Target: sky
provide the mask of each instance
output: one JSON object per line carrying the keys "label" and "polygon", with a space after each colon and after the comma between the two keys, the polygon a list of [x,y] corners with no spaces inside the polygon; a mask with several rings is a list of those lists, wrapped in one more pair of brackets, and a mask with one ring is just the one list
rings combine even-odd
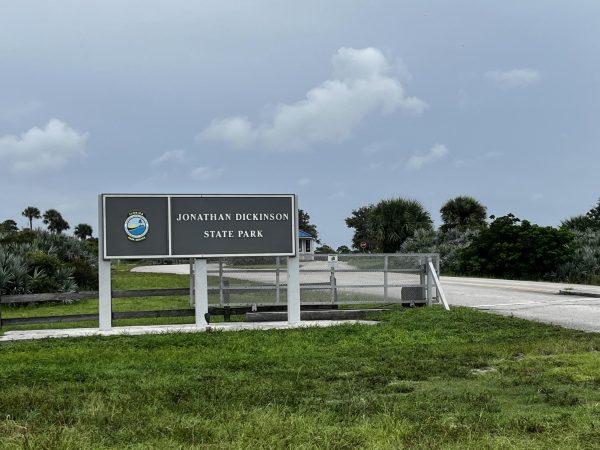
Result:
{"label": "sky", "polygon": [[535,223],[553,226],[594,206],[600,196],[600,4],[597,0],[394,1],[332,0],[140,1],[19,0],[0,4],[0,220],[15,219],[21,227],[28,224],[20,212],[27,206],[58,209],[73,228],[79,223],[90,223],[97,230],[97,196],[101,193],[295,193],[317,227],[321,240],[331,246],[350,245],[352,232],[343,221],[354,209],[392,197],[416,198],[430,213],[435,224],[440,225],[439,208],[457,194],[476,197],[495,216],[511,213]]}

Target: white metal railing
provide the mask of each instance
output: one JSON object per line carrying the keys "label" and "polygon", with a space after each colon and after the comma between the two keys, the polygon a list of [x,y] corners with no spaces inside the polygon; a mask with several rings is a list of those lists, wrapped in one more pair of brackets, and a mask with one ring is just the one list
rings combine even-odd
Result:
{"label": "white metal railing", "polygon": [[[449,306],[439,278],[439,254],[340,254],[338,255],[314,255],[314,260],[301,262],[301,303],[361,304],[378,303],[401,303],[407,305],[412,305],[441,303],[448,310]],[[286,258],[256,258],[255,265],[250,258],[241,265],[237,259],[222,259],[210,261],[208,275],[218,276],[218,303],[222,305],[233,305],[256,303],[256,293],[251,301],[245,301],[243,294],[262,292],[271,300],[265,299],[260,304],[283,304],[287,277],[281,275],[287,273]],[[231,302],[232,295],[241,296],[240,301]],[[362,293],[364,298],[354,299]],[[329,290],[329,295],[320,294]],[[191,303],[194,296],[190,296]],[[245,279],[248,283],[242,284]]]}

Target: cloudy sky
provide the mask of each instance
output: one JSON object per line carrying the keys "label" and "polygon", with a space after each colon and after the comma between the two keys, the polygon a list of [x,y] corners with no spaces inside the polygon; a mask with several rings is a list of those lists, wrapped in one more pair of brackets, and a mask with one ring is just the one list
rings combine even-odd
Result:
{"label": "cloudy sky", "polygon": [[349,244],[351,232],[343,222],[352,210],[384,198],[399,196],[420,200],[439,224],[439,207],[455,195],[472,195],[486,205],[490,214],[502,215],[510,212],[539,224],[556,225],[563,219],[589,210],[600,197],[600,4],[597,0],[561,1],[357,1],[340,0],[320,1],[138,1],[20,0],[0,3],[0,220],[12,218],[25,225],[20,213],[27,205],[60,210],[73,227],[82,221],[97,227],[97,194],[104,192],[155,193],[298,193],[300,207],[308,211],[324,242],[334,246]]}

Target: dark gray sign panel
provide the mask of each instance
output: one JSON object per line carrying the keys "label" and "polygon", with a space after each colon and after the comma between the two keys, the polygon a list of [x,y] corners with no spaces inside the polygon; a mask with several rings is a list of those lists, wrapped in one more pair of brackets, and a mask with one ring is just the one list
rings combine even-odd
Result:
{"label": "dark gray sign panel", "polygon": [[164,256],[169,254],[168,227],[168,197],[120,197],[104,196],[104,240],[105,258],[133,256],[142,257]]}
{"label": "dark gray sign panel", "polygon": [[103,194],[100,201],[103,233],[103,250],[105,259],[189,257],[246,256],[292,256],[296,254],[297,214],[295,195],[137,195]]}

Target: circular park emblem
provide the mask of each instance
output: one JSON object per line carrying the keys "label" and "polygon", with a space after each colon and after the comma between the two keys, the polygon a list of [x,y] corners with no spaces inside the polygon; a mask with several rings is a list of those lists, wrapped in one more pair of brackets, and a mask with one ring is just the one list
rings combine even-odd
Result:
{"label": "circular park emblem", "polygon": [[127,238],[132,241],[137,242],[146,239],[146,235],[148,231],[149,227],[149,223],[145,216],[143,212],[135,211],[131,211],[128,215],[127,219],[125,220],[124,227]]}

